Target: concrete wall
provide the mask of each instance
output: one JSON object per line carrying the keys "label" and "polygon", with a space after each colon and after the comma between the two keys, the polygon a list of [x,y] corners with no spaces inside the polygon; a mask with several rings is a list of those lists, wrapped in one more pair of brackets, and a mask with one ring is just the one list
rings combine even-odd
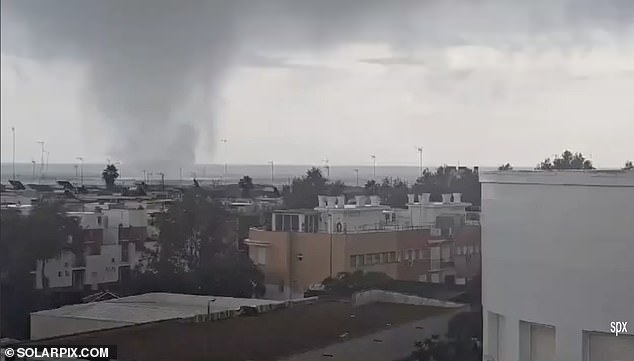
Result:
{"label": "concrete wall", "polygon": [[[493,174],[482,176],[482,264],[484,324],[484,352],[494,356],[499,346],[500,353],[497,360],[514,361],[519,360],[519,321],[555,326],[556,338],[556,360],[583,360],[582,331],[610,332],[610,321],[634,321],[634,231],[634,174],[568,173],[548,172],[535,174],[518,172],[510,175]],[[494,334],[504,335],[501,340],[496,340]]]}
{"label": "concrete wall", "polygon": [[466,306],[463,304],[416,296],[381,290],[371,290],[355,293],[352,298],[352,301],[355,306],[359,306],[371,303],[379,302],[384,303],[394,303],[415,305],[424,306],[429,306],[447,308],[460,308]]}
{"label": "concrete wall", "polygon": [[90,319],[84,319],[69,317],[61,317],[44,315],[32,314],[30,318],[30,327],[31,333],[30,338],[33,340],[50,337],[97,330],[124,326],[132,324],[125,322]]}

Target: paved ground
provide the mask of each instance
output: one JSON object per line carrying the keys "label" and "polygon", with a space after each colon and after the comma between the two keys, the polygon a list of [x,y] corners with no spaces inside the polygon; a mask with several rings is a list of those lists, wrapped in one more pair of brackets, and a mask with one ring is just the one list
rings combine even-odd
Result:
{"label": "paved ground", "polygon": [[[401,325],[431,316],[448,312],[444,309],[421,306],[376,303],[354,308],[350,303],[334,302],[318,302],[310,305],[300,305],[287,309],[267,313],[252,317],[241,317],[217,322],[197,323],[185,323],[174,321],[95,332],[47,340],[39,343],[58,344],[113,344],[118,346],[118,354],[121,360],[149,361],[174,360],[188,361],[275,360],[310,350],[318,349],[341,340],[340,335],[347,333],[349,337],[362,337],[387,327]],[[414,341],[402,343],[403,352],[410,352]],[[367,344],[358,346],[367,349]]]}
{"label": "paved ground", "polygon": [[414,349],[414,342],[423,340],[434,334],[442,335],[446,334],[448,322],[453,315],[467,309],[458,309],[447,313],[431,316],[427,318],[397,326],[365,336],[338,343],[284,359],[282,361],[313,361],[318,360],[361,361],[384,361],[397,360],[409,356]]}

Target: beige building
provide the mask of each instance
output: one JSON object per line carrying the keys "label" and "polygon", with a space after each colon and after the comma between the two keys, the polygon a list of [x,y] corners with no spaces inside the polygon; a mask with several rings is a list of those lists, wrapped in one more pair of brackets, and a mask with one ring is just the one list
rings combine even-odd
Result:
{"label": "beige building", "polygon": [[384,273],[395,279],[434,282],[453,282],[456,276],[452,257],[455,252],[453,238],[465,230],[466,208],[471,204],[461,202],[459,193],[443,197],[444,202],[429,202],[429,195],[420,195],[418,203],[411,194],[407,209],[396,210],[380,204],[378,197],[372,196],[368,205],[364,196],[357,196],[353,205],[347,204],[342,196],[336,197],[319,196],[319,206],[312,210],[286,210],[273,212],[271,230],[251,229],[246,243],[249,247],[250,258],[264,271],[268,298],[284,298],[301,296],[311,285],[320,283],[329,276],[334,276],[341,272],[352,272],[359,270]]}

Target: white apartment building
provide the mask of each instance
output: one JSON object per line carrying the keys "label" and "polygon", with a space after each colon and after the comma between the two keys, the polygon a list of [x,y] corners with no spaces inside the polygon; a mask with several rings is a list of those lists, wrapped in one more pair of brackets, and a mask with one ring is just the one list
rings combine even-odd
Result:
{"label": "white apartment building", "polygon": [[[634,361],[634,171],[501,171],[481,174],[482,190],[482,276],[483,328],[485,360],[510,361]],[[613,322],[628,322],[627,332],[616,336]]]}
{"label": "white apartment building", "polygon": [[[99,285],[119,282],[141,261],[145,248],[153,245],[146,240],[153,226],[148,224],[150,213],[144,209],[126,209],[120,208],[108,209],[108,204],[86,205],[92,211],[68,212],[69,216],[77,218],[83,231],[85,249],[83,257],[75,256],[71,251],[64,251],[59,257],[46,260],[44,272],[49,288],[69,288],[82,289],[86,287],[97,289]],[[36,289],[42,288],[42,263],[38,262],[34,272]]]}

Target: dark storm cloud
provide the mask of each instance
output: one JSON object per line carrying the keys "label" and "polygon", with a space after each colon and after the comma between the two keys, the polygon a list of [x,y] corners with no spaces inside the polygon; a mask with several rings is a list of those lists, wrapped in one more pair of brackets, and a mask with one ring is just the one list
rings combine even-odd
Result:
{"label": "dark storm cloud", "polygon": [[[285,59],[265,56],[259,52],[324,48],[351,42],[387,43],[396,48],[422,48],[464,43],[487,42],[501,46],[517,46],[527,39],[564,31],[566,35],[562,39],[546,36],[548,40],[562,45],[584,39],[584,30],[594,25],[617,33],[634,19],[634,2],[628,0],[596,1],[585,0],[533,1],[492,1],[290,0],[254,1],[238,0],[214,1],[192,0],[177,1],[169,0],[2,0],[2,52],[32,57],[44,61],[58,58],[69,59],[83,65],[87,72],[85,100],[101,114],[109,128],[113,157],[143,164],[154,161],[184,164],[193,162],[196,145],[200,138],[209,138],[214,114],[209,103],[229,67],[235,64],[285,68],[302,67]],[[369,59],[364,61],[387,64],[424,64],[424,59]]]}

